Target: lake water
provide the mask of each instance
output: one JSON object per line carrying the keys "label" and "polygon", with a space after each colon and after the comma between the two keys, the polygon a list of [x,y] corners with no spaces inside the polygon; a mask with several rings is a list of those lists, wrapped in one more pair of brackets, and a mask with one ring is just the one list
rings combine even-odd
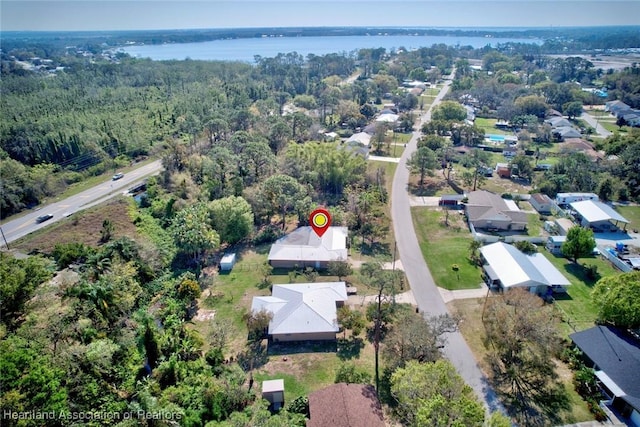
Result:
{"label": "lake water", "polygon": [[349,53],[362,48],[385,48],[388,52],[402,47],[409,50],[432,46],[434,44],[470,46],[478,48],[488,45],[496,46],[500,43],[513,42],[542,44],[541,39],[525,38],[471,37],[439,36],[376,35],[374,36],[336,36],[314,37],[274,37],[231,39],[192,43],[183,43],[156,45],[134,45],[123,47],[119,49],[134,57],[149,58],[156,60],[182,60],[188,58],[195,60],[216,60],[254,62],[254,56],[258,55],[267,58],[274,57],[281,53],[297,52],[305,57],[310,53],[319,56],[332,53]]}

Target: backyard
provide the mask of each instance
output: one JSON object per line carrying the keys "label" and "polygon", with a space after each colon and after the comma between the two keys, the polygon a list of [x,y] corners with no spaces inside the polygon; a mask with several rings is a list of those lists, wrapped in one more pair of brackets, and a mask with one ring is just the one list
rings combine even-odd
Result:
{"label": "backyard", "polygon": [[[357,368],[373,375],[373,346],[363,337],[353,338],[348,334],[344,337],[340,334],[337,343],[312,343],[270,344],[266,352],[256,359],[261,361],[254,368],[253,377],[259,382],[266,379],[284,378],[285,384],[285,393],[287,401],[333,383],[337,370],[344,361],[353,362]],[[211,331],[213,318],[225,325],[230,342],[227,346],[227,354],[242,357],[242,353],[247,352],[247,339],[248,331],[243,317],[250,309],[253,296],[270,294],[269,286],[261,283],[265,273],[264,267],[269,244],[239,251],[239,259],[229,274],[213,273],[213,285],[204,293],[199,301],[201,320],[196,317],[192,322],[192,327],[200,332],[206,341]],[[280,284],[308,282],[312,279],[303,274],[281,270],[275,270],[268,276],[271,283]],[[364,295],[367,290],[354,275],[345,279],[358,287],[358,293]],[[314,281],[338,281],[336,276],[320,275]]]}

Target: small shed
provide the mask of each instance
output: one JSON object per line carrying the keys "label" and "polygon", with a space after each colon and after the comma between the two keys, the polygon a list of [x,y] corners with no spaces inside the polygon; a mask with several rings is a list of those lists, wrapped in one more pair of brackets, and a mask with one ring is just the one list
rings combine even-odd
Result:
{"label": "small shed", "polygon": [[560,255],[561,253],[561,249],[562,245],[566,240],[566,236],[549,236],[546,245],[547,250],[553,254],[556,255]]}
{"label": "small shed", "polygon": [[541,214],[550,214],[552,210],[553,205],[553,201],[546,195],[541,193],[537,193],[532,195],[529,201],[532,206]]}
{"label": "small shed", "polygon": [[267,380],[263,381],[262,386],[262,398],[266,400],[270,403],[270,409],[274,411],[278,410],[284,406],[284,379],[275,379],[273,380]]}
{"label": "small shed", "polygon": [[231,271],[233,267],[236,262],[236,253],[228,253],[230,254],[225,254],[222,258],[220,262],[220,270],[223,271]]}
{"label": "small shed", "polygon": [[559,235],[566,236],[568,233],[569,229],[576,225],[574,222],[567,218],[556,218],[555,222],[557,226],[557,231]]}

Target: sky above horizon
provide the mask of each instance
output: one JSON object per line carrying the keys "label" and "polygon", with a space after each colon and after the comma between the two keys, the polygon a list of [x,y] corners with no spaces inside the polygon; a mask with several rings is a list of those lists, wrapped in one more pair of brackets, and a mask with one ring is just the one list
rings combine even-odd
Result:
{"label": "sky above horizon", "polygon": [[497,1],[475,0],[282,0],[202,0],[196,1],[136,0],[0,0],[0,31],[23,31],[139,30],[213,28],[292,27],[347,26],[469,27],[555,27],[640,25],[640,0],[507,0]]}

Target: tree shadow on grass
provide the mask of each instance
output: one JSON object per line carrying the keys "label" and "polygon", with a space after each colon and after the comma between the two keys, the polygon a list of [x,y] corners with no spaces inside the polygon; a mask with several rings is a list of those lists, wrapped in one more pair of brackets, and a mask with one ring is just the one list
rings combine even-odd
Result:
{"label": "tree shadow on grass", "polygon": [[375,243],[361,243],[359,247],[360,247],[360,253],[364,255],[373,256],[375,257],[380,256],[390,256],[391,252],[390,245],[387,243],[373,242]]}
{"label": "tree shadow on grass", "polygon": [[342,360],[347,360],[360,357],[360,353],[364,346],[364,342],[362,338],[352,336],[346,339],[342,338],[337,340],[337,353],[338,357]]}
{"label": "tree shadow on grass", "polygon": [[438,191],[445,186],[436,183],[430,184],[431,183],[426,183],[421,186],[418,184],[408,184],[408,190],[411,195],[421,197],[428,197],[435,196]]}
{"label": "tree shadow on grass", "polygon": [[337,341],[307,341],[285,342],[278,342],[270,341],[268,347],[268,356],[276,356],[292,354],[307,353],[333,353],[337,352]]}
{"label": "tree shadow on grass", "polygon": [[562,383],[549,381],[545,375],[535,376],[525,373],[521,375],[515,375],[513,369],[507,369],[496,359],[497,355],[489,353],[486,358],[490,366],[490,382],[503,404],[508,414],[516,419],[519,425],[538,427],[563,424],[563,413],[571,410],[571,403],[566,387]]}
{"label": "tree shadow on grass", "polygon": [[267,346],[260,341],[249,343],[243,352],[239,353],[237,356],[237,361],[244,371],[249,371],[264,366],[268,361],[268,355],[269,357]]}
{"label": "tree shadow on grass", "polygon": [[[597,272],[597,268],[596,270],[591,270],[588,263],[581,264],[572,262],[564,265],[565,271],[573,275],[583,282],[589,287],[593,287],[601,278],[601,274]],[[594,264],[591,268],[595,267]]]}

